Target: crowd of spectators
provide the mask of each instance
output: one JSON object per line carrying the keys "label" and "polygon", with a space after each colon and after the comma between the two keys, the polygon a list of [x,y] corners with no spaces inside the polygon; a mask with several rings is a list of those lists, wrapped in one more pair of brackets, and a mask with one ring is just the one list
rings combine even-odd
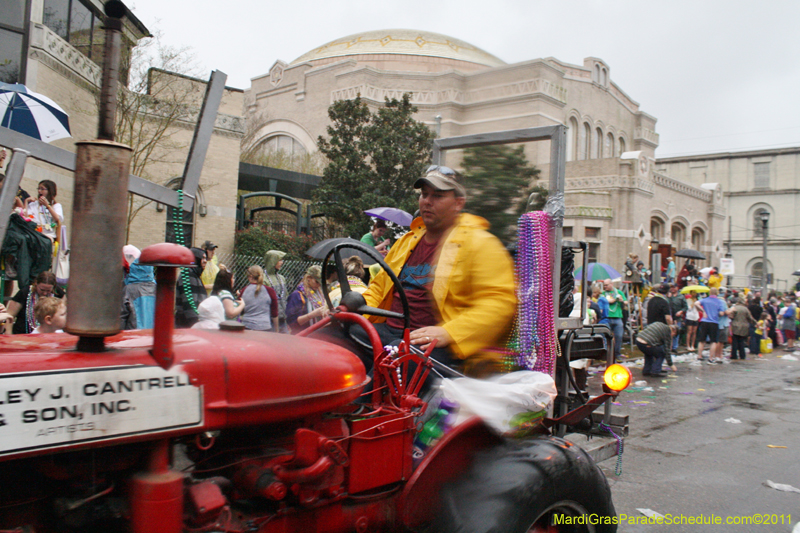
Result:
{"label": "crowd of spectators", "polygon": [[[669,280],[652,286],[636,255],[632,253],[624,263],[626,283],[615,283],[608,279],[591,285],[585,324],[607,324],[613,335],[615,357],[618,362],[625,328],[633,335],[631,342],[644,355],[643,376],[655,376],[678,370],[672,358],[678,353],[692,355],[692,359],[713,365],[762,356],[773,349],[794,352],[796,339],[800,333],[800,311],[795,293],[780,294],[772,291],[764,301],[760,292],[722,288],[723,278],[715,268],[704,269],[702,273],[688,260],[678,273],[671,257],[669,266],[663,270]],[[577,303],[573,315],[579,314]]]}

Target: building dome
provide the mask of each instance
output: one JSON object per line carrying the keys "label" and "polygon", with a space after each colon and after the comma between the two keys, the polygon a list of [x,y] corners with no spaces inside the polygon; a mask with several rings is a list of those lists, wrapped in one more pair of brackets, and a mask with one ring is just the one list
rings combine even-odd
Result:
{"label": "building dome", "polygon": [[371,31],[355,34],[332,41],[314,49],[294,60],[291,65],[307,62],[323,64],[350,56],[370,56],[363,59],[372,59],[390,56],[415,56],[435,60],[443,60],[447,63],[458,64],[462,62],[477,66],[494,67],[505,65],[505,62],[483,50],[461,40],[434,32],[403,29]]}

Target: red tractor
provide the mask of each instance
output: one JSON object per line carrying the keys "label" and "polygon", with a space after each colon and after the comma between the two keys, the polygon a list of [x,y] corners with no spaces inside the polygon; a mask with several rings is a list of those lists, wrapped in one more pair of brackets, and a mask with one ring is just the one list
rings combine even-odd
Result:
{"label": "red tractor", "polygon": [[[600,423],[616,425],[608,410],[602,418],[591,412],[625,388],[629,374],[605,393],[587,400],[564,363],[556,375],[559,393],[555,408],[558,417],[539,421],[530,438],[508,440],[496,434],[480,419],[473,417],[431,442],[424,455],[416,454],[414,442],[440,400],[436,387],[420,392],[434,365],[427,355],[410,349],[408,339],[395,350],[386,350],[364,314],[377,314],[348,290],[338,248],[333,251],[345,295],[334,315],[297,336],[245,331],[232,325],[218,331],[173,329],[177,270],[195,260],[188,248],[163,243],[144,249],[139,262],[157,266],[156,324],[154,330],[119,332],[121,251],[127,181],[126,148],[107,140],[79,143],[76,167],[72,276],[69,282],[68,333],[2,337],[0,349],[0,533],[129,531],[135,533],[224,532],[349,532],[412,531],[445,532],[615,531],[615,514],[607,481],[588,453],[560,437],[568,429],[597,434]],[[437,150],[484,142],[550,140],[555,149],[551,172],[553,191],[563,191],[564,127],[501,133],[487,139],[437,140]],[[600,358],[608,356],[608,331],[582,329],[579,322],[559,318],[552,329],[561,334],[560,362],[578,356]],[[360,359],[341,346],[312,337],[314,332],[329,325],[358,324],[369,333],[374,356],[371,376]],[[551,236],[558,252],[553,266],[554,316],[559,317],[560,229],[556,223]],[[34,156],[47,161],[54,149],[28,145]],[[0,131],[0,141],[24,141]],[[8,191],[1,192],[0,207],[4,205]]]}
{"label": "red tractor", "polygon": [[[101,352],[82,352],[80,338],[58,334],[4,338],[0,346],[3,368],[0,380],[0,532],[101,531],[165,532],[200,531],[248,532],[441,531],[573,531],[572,526],[559,528],[557,516],[615,516],[606,479],[585,451],[548,433],[546,420],[535,439],[505,441],[476,418],[454,428],[431,447],[416,467],[412,449],[428,405],[417,394],[432,365],[426,357],[404,349],[393,355],[384,350],[369,322],[356,310],[339,309],[335,321],[359,324],[372,334],[375,358],[372,392],[360,395],[370,380],[360,359],[341,347],[311,338],[230,329],[172,331],[176,267],[194,260],[187,248],[162,243],[143,250],[141,263],[159,265],[156,329],[126,332],[107,338]],[[613,526],[597,525],[596,531],[613,531]]]}

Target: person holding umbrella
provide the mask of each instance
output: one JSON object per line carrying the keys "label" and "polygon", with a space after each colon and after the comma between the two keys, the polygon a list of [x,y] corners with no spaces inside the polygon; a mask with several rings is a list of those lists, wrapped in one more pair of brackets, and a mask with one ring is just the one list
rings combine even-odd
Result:
{"label": "person holding umbrella", "polygon": [[385,239],[383,237],[387,230],[386,222],[378,218],[374,223],[371,231],[363,236],[360,240],[364,243],[375,248],[380,253],[384,256],[387,254],[390,247],[390,240],[387,236]]}
{"label": "person holding umbrella", "polygon": [[678,289],[682,289],[688,285],[691,277],[689,266],[690,266],[689,261],[687,261],[680,270],[678,274],[675,282]]}

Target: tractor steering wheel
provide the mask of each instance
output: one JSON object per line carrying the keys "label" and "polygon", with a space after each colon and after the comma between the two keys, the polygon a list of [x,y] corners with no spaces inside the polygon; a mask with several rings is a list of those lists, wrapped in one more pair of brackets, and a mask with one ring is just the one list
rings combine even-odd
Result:
{"label": "tractor steering wheel", "polygon": [[[333,256],[336,271],[342,294],[340,305],[344,305],[348,311],[358,313],[400,319],[404,321],[404,330],[410,327],[410,310],[406,294],[397,276],[378,253],[371,247],[356,241],[336,244],[327,254],[323,261],[321,283],[324,297],[329,309],[333,309],[326,284],[328,273],[329,259]],[[348,281],[340,251],[344,248],[350,248],[365,254],[378,263],[391,279],[400,298],[403,310],[402,314],[369,306],[361,294],[352,290]]]}

